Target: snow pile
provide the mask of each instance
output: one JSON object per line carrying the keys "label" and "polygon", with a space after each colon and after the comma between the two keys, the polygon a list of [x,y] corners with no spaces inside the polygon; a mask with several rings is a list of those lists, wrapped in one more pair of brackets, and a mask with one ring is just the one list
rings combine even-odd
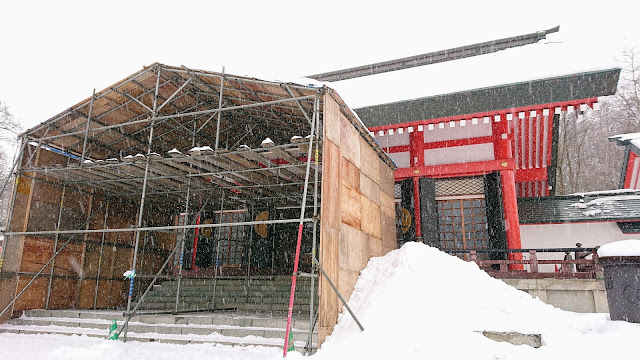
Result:
{"label": "snow pile", "polygon": [[[563,311],[552,307],[489,276],[473,263],[466,262],[419,243],[407,243],[400,249],[378,258],[373,258],[361,275],[350,298],[350,305],[365,328],[362,333],[347,313],[342,313],[333,333],[312,359],[506,359],[612,359],[637,357],[637,341],[640,337],[640,325],[609,320],[609,314],[581,314]],[[155,359],[199,358],[232,359],[282,359],[282,349],[259,346],[237,347],[206,344],[175,345],[171,344],[112,341],[81,336],[0,334],[0,348],[5,359]],[[495,331],[511,331],[542,335],[543,347],[536,349],[528,346],[492,341],[481,334],[482,330]],[[304,359],[300,353],[289,352],[287,359]]]}
{"label": "snow pile", "polygon": [[604,245],[598,249],[598,257],[623,256],[640,256],[640,240],[634,239],[630,239],[609,243]]}
{"label": "snow pile", "polygon": [[[407,243],[400,249],[379,258],[373,258],[359,278],[349,303],[366,330],[362,333],[347,312],[341,315],[335,329],[315,358],[324,359],[385,358],[408,359],[442,358],[453,359],[521,359],[560,358],[564,354],[571,357],[594,359],[635,351],[635,337],[640,336],[640,325],[609,321],[609,314],[580,314],[562,311],[546,304],[489,276],[473,263],[463,261],[420,243]],[[487,339],[480,333],[484,330],[493,331],[511,331],[542,334],[543,347],[536,349],[524,345],[516,346]]]}

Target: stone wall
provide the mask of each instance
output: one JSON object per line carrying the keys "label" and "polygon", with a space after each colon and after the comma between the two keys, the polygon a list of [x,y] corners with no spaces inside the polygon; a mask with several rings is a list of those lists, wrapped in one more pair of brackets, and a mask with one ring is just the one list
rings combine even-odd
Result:
{"label": "stone wall", "polygon": [[554,306],[563,310],[584,313],[608,313],[609,311],[604,283],[603,279],[501,279],[506,283],[520,290],[524,291],[546,303]]}

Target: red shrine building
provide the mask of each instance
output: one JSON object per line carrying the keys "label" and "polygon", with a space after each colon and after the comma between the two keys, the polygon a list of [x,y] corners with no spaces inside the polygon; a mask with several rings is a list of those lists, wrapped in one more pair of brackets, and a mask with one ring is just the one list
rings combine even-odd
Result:
{"label": "red shrine building", "polygon": [[583,112],[599,108],[598,97],[615,94],[620,69],[610,69],[512,84],[373,106],[357,109],[357,113],[380,145],[396,163],[395,179],[399,221],[398,242],[418,240],[446,251],[488,249],[522,249],[518,199],[554,196],[559,118],[564,114],[575,112],[580,116]]}
{"label": "red shrine building", "polygon": [[610,137],[609,140],[614,141],[621,146],[625,146],[625,154],[620,182],[620,189],[629,189],[640,190],[640,133],[631,133],[629,134],[623,134]]}

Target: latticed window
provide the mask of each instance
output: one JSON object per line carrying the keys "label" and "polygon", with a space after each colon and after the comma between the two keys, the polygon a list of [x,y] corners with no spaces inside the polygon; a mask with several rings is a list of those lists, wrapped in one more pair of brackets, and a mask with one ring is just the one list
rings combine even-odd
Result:
{"label": "latticed window", "polygon": [[439,226],[440,233],[439,236],[442,249],[447,250],[461,250],[486,249],[488,244],[488,235],[485,210],[486,203],[484,198],[461,198],[457,199],[438,200]]}
{"label": "latticed window", "polygon": [[470,250],[487,249],[489,240],[486,211],[486,202],[484,192],[484,181],[482,177],[469,177],[471,178],[439,179],[435,183],[440,247],[444,250]]}
{"label": "latticed window", "polygon": [[435,181],[436,197],[463,195],[484,195],[484,182],[482,177],[470,177],[466,178],[440,179]]}
{"label": "latticed window", "polygon": [[[246,241],[245,232],[245,226],[231,226],[229,227],[222,227],[216,230],[214,235],[217,239],[218,235],[217,232],[220,231],[219,239],[220,243],[219,261],[221,266],[240,265],[242,264]],[[220,223],[233,223],[246,221],[247,212],[223,212],[221,221],[218,213],[216,217]]]}

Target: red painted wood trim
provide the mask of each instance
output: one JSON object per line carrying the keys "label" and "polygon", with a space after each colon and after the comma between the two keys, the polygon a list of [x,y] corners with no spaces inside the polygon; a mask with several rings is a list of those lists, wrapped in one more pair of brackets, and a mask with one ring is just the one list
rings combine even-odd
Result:
{"label": "red painted wood trim", "polygon": [[541,104],[510,109],[506,109],[468,114],[464,114],[440,118],[419,120],[410,122],[379,126],[369,128],[369,131],[374,132],[382,130],[401,128],[405,128],[411,126],[417,127],[419,125],[433,124],[447,121],[476,118],[482,118],[486,116],[493,118],[493,116],[501,114],[517,114],[520,112],[525,112],[542,108],[549,108],[551,110],[555,111],[555,108],[560,107],[565,110],[567,106],[578,106],[581,104],[592,104],[598,101],[597,97],[594,97],[553,103]]}
{"label": "red painted wood trim", "polygon": [[520,224],[520,226],[537,225],[560,225],[583,224],[589,224],[608,223],[631,222],[636,222],[640,221],[640,220],[601,220],[599,221],[594,220],[590,221],[574,221],[568,222],[564,221],[552,222],[536,223],[532,223]]}
{"label": "red painted wood trim", "polygon": [[513,159],[503,159],[501,160],[495,160],[458,164],[460,163],[429,166],[416,166],[409,168],[396,169],[394,173],[395,180],[397,181],[413,177],[429,177],[433,178],[466,176],[486,174],[492,172],[507,169],[513,170],[515,166]]}
{"label": "red painted wood trim", "polygon": [[410,157],[410,166],[417,166],[424,165],[424,152],[423,148],[424,144],[424,132],[415,131],[409,134],[410,143],[409,147]]}
{"label": "red painted wood trim", "polygon": [[[499,122],[492,121],[492,139],[494,143],[494,155],[496,159],[511,159],[508,132],[508,123],[506,119],[506,114],[501,114]],[[507,135],[506,139],[501,138],[503,134]]]}
{"label": "red painted wood trim", "polygon": [[631,151],[629,151],[629,155],[627,164],[626,165],[626,170],[625,175],[624,184],[623,188],[628,189],[632,188],[631,187],[631,179],[633,175],[633,164],[636,158],[638,158],[638,155]]}
{"label": "red painted wood trim", "polygon": [[[423,162],[418,161],[418,164],[424,164],[424,150],[429,149],[447,148],[459,146],[464,146],[491,143],[494,141],[493,136],[478,137],[474,138],[450,140],[437,142],[425,143],[419,141],[423,141],[423,137],[414,136],[411,140],[410,145],[400,145],[387,148],[387,153],[392,153],[405,152],[413,150],[416,152],[412,154],[412,160],[414,156],[423,157]],[[422,132],[415,132],[411,134],[422,134]]]}
{"label": "red painted wood trim", "polygon": [[405,152],[409,152],[411,149],[411,145],[400,145],[402,146],[397,146],[391,147],[384,149],[388,154],[394,153]]}
{"label": "red painted wood trim", "polygon": [[[195,232],[194,239],[192,256],[191,263],[191,267],[194,271],[198,269],[195,263],[197,250],[199,234],[199,229],[201,228],[195,228]],[[196,225],[200,225],[200,215],[199,213],[196,219]]]}
{"label": "red painted wood trim", "polygon": [[548,175],[547,168],[535,168],[531,169],[520,169],[516,170],[515,179],[516,182],[534,181],[538,181],[547,180]]}

